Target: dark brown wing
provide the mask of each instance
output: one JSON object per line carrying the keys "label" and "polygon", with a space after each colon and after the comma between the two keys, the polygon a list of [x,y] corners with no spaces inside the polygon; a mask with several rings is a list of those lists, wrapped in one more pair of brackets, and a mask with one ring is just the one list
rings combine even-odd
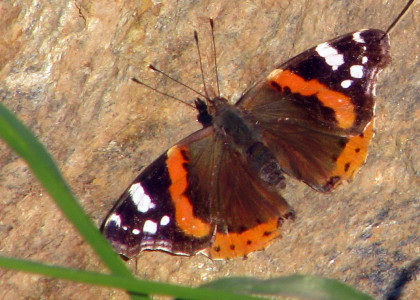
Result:
{"label": "dark brown wing", "polygon": [[194,215],[208,223],[215,224],[215,235],[212,243],[205,253],[215,259],[223,259],[243,256],[253,251],[262,249],[268,245],[272,239],[279,235],[278,228],[284,217],[290,216],[291,212],[287,203],[278,193],[276,186],[261,179],[257,168],[253,167],[254,158],[252,154],[237,150],[231,142],[215,132],[212,126],[196,133],[176,146],[177,151],[182,151],[187,159],[183,165],[187,173],[188,188],[185,195],[191,202],[194,209]]}
{"label": "dark brown wing", "polygon": [[201,252],[215,259],[223,259],[243,256],[252,251],[262,249],[268,245],[272,239],[279,235],[278,227],[284,217],[290,216],[290,209],[285,201],[276,191],[274,185],[270,185],[259,177],[258,168],[252,168],[255,159],[252,152],[249,157],[235,151],[230,143],[214,132],[214,128],[210,126],[194,133],[171,148],[143,171],[121,197],[106,219],[102,227],[105,236],[119,253],[131,257],[144,250],[162,250],[177,254],[190,255]]}
{"label": "dark brown wing", "polygon": [[247,111],[249,117],[256,125],[265,144],[276,156],[285,172],[304,181],[316,189],[326,191],[342,180],[351,178],[356,170],[364,163],[369,143],[373,133],[374,91],[377,75],[390,62],[388,37],[381,30],[365,30],[359,32],[351,33],[319,45],[302,53],[276,69],[241,98],[237,104],[241,108]]}
{"label": "dark brown wing", "polygon": [[[101,227],[101,231],[117,252],[130,258],[135,256],[142,250],[160,250],[182,255],[192,255],[203,249],[207,248],[213,237],[214,225],[206,223],[192,215],[192,210],[190,202],[181,195],[175,200],[171,197],[178,192],[174,187],[182,190],[185,186],[185,174],[180,170],[180,179],[173,178],[176,173],[174,160],[183,158],[173,156],[174,152],[169,150],[151,164],[138,176],[121,196],[104,221]],[[182,211],[185,215],[186,220],[182,221],[179,216]],[[172,166],[167,165],[172,162]]]}

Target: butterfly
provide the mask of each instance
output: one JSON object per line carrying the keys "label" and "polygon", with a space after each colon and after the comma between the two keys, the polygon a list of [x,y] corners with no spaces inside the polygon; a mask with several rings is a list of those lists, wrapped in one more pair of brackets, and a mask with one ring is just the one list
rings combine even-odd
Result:
{"label": "butterfly", "polygon": [[213,259],[226,259],[245,256],[251,252],[263,249],[279,236],[281,225],[288,219],[293,218],[294,212],[279,191],[286,185],[285,175],[301,180],[317,191],[328,192],[343,181],[350,179],[365,161],[369,144],[373,135],[373,126],[375,85],[379,74],[391,60],[388,33],[374,28],[346,34],[316,46],[277,66],[266,77],[259,81],[233,105],[225,98],[218,96],[212,99],[195,99],[195,105],[202,128],[174,145],[143,170],[125,191],[108,214],[101,227],[102,232],[117,252],[127,257],[132,257],[145,250],[159,250],[181,255],[192,255],[201,253]]}

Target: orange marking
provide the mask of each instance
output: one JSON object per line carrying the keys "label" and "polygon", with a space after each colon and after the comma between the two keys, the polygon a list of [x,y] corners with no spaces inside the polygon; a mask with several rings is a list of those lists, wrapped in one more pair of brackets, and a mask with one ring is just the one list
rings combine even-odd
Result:
{"label": "orange marking", "polygon": [[166,163],[171,181],[171,184],[169,188],[170,195],[175,207],[175,217],[177,224],[182,230],[184,234],[192,236],[196,238],[204,237],[209,235],[211,231],[211,225],[194,216],[193,208],[188,198],[184,194],[187,188],[188,183],[187,180],[187,173],[182,164],[189,162],[184,157],[180,151],[184,151],[188,153],[188,149],[184,148],[178,148],[177,146],[173,146],[168,150]]}
{"label": "orange marking", "polygon": [[371,121],[366,127],[362,135],[356,135],[348,138],[348,142],[341,153],[336,162],[336,167],[333,171],[332,176],[340,176],[341,179],[348,179],[353,177],[354,173],[363,165],[366,159],[368,151],[368,147],[371,139],[373,135],[373,121]]}
{"label": "orange marking", "polygon": [[304,96],[311,96],[315,95],[322,103],[325,106],[334,110],[336,119],[339,127],[345,129],[349,128],[354,124],[355,118],[354,106],[350,98],[342,93],[334,91],[314,79],[306,81],[301,77],[287,70],[276,69],[268,75],[268,79],[273,81],[279,85],[284,89],[286,87],[290,89],[292,93],[298,93]]}
{"label": "orange marking", "polygon": [[274,218],[268,222],[258,225],[255,227],[240,233],[229,233],[225,234],[221,233],[216,233],[214,242],[209,249],[205,253],[213,259],[226,259],[244,256],[251,252],[264,249],[272,240],[280,235],[278,228],[278,219]]}

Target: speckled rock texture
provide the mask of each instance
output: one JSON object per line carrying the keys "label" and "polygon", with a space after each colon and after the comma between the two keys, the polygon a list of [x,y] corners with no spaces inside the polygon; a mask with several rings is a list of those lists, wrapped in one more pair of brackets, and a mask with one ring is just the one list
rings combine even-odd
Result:
{"label": "speckled rock texture", "polygon": [[[190,102],[196,95],[146,68],[151,63],[198,90],[202,87],[192,30],[199,31],[206,77],[210,86],[215,86],[208,18],[214,17],[221,93],[234,101],[267,70],[308,48],[342,34],[364,28],[386,28],[405,4],[406,0],[390,1],[300,1],[132,1],[53,0],[49,1],[3,0],[0,4],[0,98],[2,103],[16,114],[44,142],[84,209],[98,226],[115,201],[140,170],[177,141],[200,127],[195,120],[196,112],[176,101],[166,98],[132,82],[130,78],[135,76],[166,92]],[[366,164],[352,181],[327,194],[317,193],[302,183],[289,179],[284,196],[297,212],[297,219],[281,228],[283,236],[264,251],[253,253],[245,260],[213,261],[203,256],[178,257],[159,252],[147,252],[139,255],[135,271],[138,277],[193,286],[221,277],[238,275],[269,278],[297,273],[319,275],[343,281],[381,299],[405,269],[420,255],[419,221],[420,167],[420,24],[420,6],[417,2],[391,34],[392,62],[380,76],[377,88],[376,131]],[[0,142],[0,255],[21,258],[63,266],[105,272],[105,268],[44,191],[24,162]],[[124,292],[116,291],[0,269],[0,299],[128,299]],[[408,282],[401,299],[420,299],[419,279]]]}

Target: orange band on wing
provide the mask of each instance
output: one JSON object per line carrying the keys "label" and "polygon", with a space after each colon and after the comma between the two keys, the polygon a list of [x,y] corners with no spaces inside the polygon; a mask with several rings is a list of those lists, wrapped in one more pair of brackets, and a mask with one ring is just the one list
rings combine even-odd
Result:
{"label": "orange band on wing", "polygon": [[171,181],[171,184],[169,188],[170,195],[175,207],[175,217],[177,224],[182,230],[184,234],[198,238],[208,236],[211,231],[211,225],[194,216],[193,208],[188,198],[184,194],[188,186],[187,177],[187,172],[184,167],[184,163],[189,163],[182,153],[182,151],[188,154],[188,149],[174,146],[168,150],[166,163]]}
{"label": "orange band on wing", "polygon": [[275,218],[265,223],[263,223],[241,233],[229,233],[225,234],[221,233],[216,233],[214,242],[213,243],[208,251],[207,255],[214,259],[226,259],[244,256],[251,252],[264,249],[272,240],[280,235],[278,228],[278,219]]}
{"label": "orange band on wing", "polygon": [[284,89],[286,87],[290,89],[292,93],[297,93],[303,96],[311,96],[315,95],[323,105],[334,110],[336,119],[339,127],[345,129],[349,128],[354,124],[355,118],[354,106],[349,97],[342,93],[330,89],[315,79],[306,81],[301,77],[287,70],[276,69],[268,75],[268,79],[275,82]]}
{"label": "orange band on wing", "polygon": [[369,144],[371,139],[373,135],[373,126],[374,122],[372,120],[366,127],[362,134],[349,137],[347,142],[343,150],[337,159],[336,163],[336,167],[332,175],[334,176],[338,176],[342,179],[347,179],[351,178],[358,169],[362,166],[366,159]]}

